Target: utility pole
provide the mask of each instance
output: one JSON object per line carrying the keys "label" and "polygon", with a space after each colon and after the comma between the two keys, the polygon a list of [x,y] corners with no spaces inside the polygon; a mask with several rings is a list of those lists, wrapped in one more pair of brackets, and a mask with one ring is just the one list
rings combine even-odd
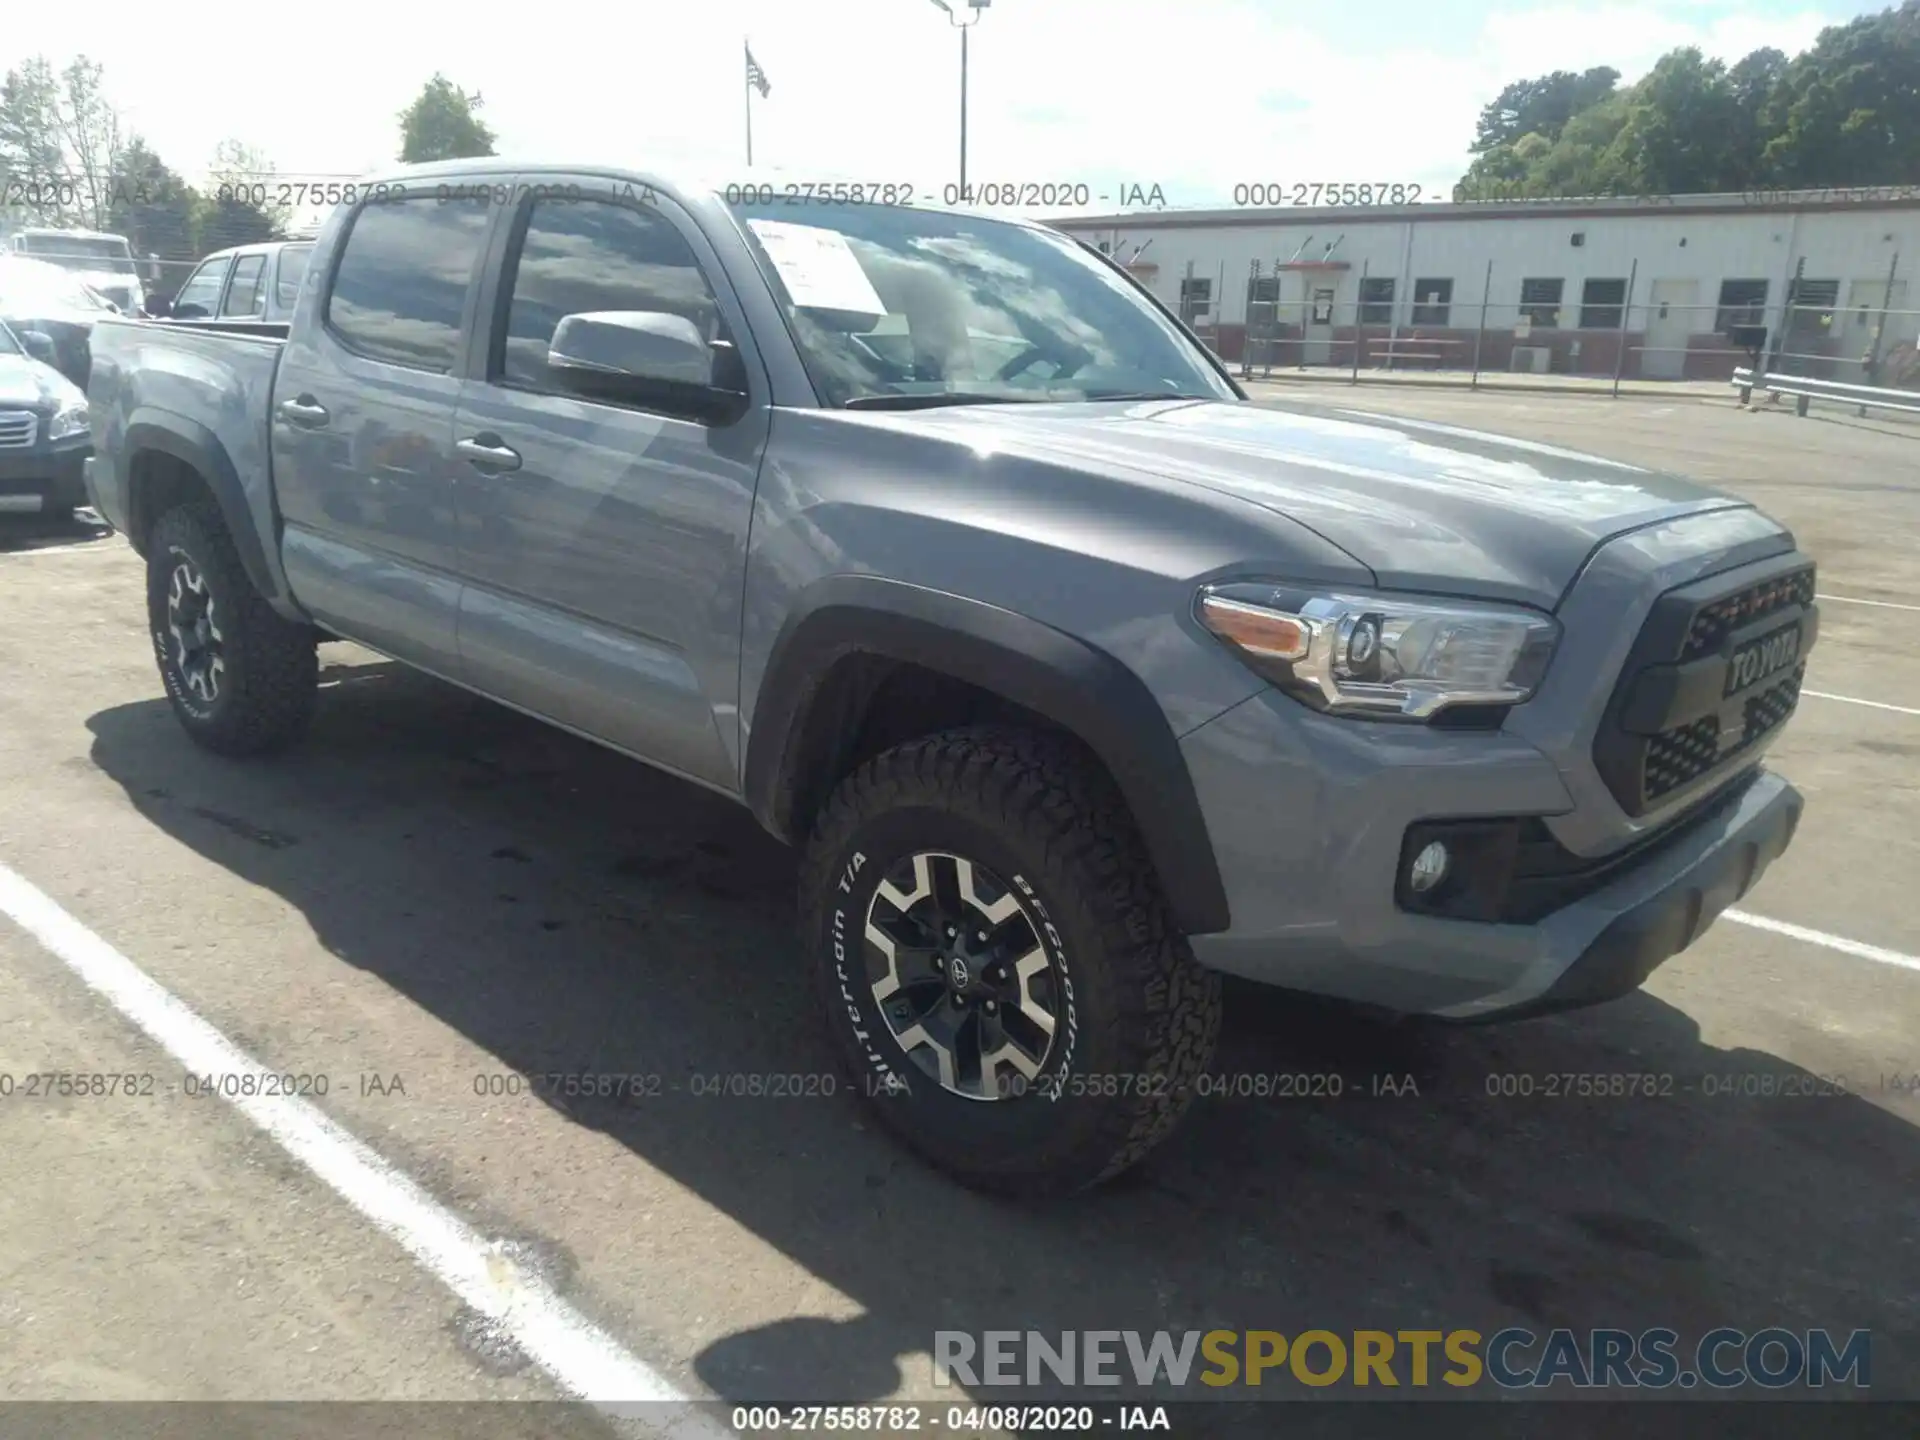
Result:
{"label": "utility pole", "polygon": [[951,25],[960,30],[960,115],[959,138],[959,204],[967,204],[967,131],[969,54],[968,47],[968,32],[980,19],[992,0],[963,0],[969,18],[964,18],[945,0],[930,0],[936,7],[946,14]]}

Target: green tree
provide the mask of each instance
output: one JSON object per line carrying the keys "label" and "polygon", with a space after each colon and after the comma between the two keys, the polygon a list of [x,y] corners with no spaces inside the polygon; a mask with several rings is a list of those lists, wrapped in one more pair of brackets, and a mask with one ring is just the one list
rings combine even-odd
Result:
{"label": "green tree", "polygon": [[1620,73],[1610,67],[1595,67],[1583,72],[1557,71],[1543,77],[1511,83],[1482,111],[1471,150],[1476,154],[1516,142],[1528,134],[1540,134],[1550,141],[1557,140],[1570,118],[1613,95]]}
{"label": "green tree", "polygon": [[1920,183],[1920,0],[1907,0],[1902,6],[1823,30],[1813,46],[1784,67],[1769,108],[1772,132],[1763,146],[1766,166],[1778,183],[1793,185],[1878,185]]}
{"label": "green tree", "polygon": [[1638,194],[1702,193],[1740,188],[1748,166],[1737,152],[1740,107],[1723,62],[1705,58],[1697,48],[1687,47],[1664,55],[1645,78],[1631,88],[1625,123],[1615,145],[1623,169],[1618,178]]}
{"label": "green tree", "polygon": [[254,243],[283,235],[291,218],[290,208],[275,203],[275,167],[260,152],[235,138],[220,142],[209,170],[207,190],[201,194],[195,217],[196,246],[200,254],[236,245]]}
{"label": "green tree", "polygon": [[157,255],[161,271],[153,289],[169,296],[200,253],[197,241],[197,225],[203,202],[198,192],[173,171],[136,135],[130,139],[122,155],[120,176],[115,188],[115,199],[104,228],[126,236],[146,275],[146,256]]}
{"label": "green tree", "polygon": [[103,228],[112,204],[124,146],[118,113],[106,96],[102,66],[81,55],[57,73],[44,57],[32,57],[0,79],[0,176],[7,178],[9,195],[27,194],[26,214],[11,216],[17,223]]}
{"label": "green tree", "polygon": [[494,155],[495,134],[476,115],[484,103],[478,92],[468,94],[451,83],[443,74],[436,73],[425,85],[420,94],[399,117],[402,139],[400,161],[407,163]]}
{"label": "green tree", "polygon": [[1824,30],[1810,49],[1790,59],[1777,49],[1757,49],[1731,67],[1690,47],[1667,53],[1637,84],[1618,90],[1604,66],[1577,74],[1564,71],[1510,84],[1483,110],[1471,148],[1474,158],[1454,190],[1457,200],[1517,196],[1640,194],[1736,191],[1756,186],[1870,186],[1920,183],[1920,0],[1905,0],[1899,7]]}

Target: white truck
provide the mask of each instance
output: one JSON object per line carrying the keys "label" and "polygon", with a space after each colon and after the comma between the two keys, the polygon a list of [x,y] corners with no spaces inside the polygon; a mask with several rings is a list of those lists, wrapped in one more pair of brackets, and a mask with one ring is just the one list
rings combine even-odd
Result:
{"label": "white truck", "polygon": [[139,314],[145,305],[145,294],[138,268],[128,239],[122,235],[75,229],[29,228],[13,232],[7,247],[13,253],[56,265],[70,272],[126,314]]}

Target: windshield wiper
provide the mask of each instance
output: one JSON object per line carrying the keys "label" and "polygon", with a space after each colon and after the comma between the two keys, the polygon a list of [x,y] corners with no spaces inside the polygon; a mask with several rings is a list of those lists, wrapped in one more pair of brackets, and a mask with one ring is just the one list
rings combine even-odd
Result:
{"label": "windshield wiper", "polygon": [[1106,402],[1136,402],[1160,400],[1175,401],[1206,401],[1220,398],[1212,395],[1159,391],[1143,392],[1090,392],[1083,397],[1085,403]]}
{"label": "windshield wiper", "polygon": [[1042,397],[970,392],[937,392],[910,394],[879,394],[858,396],[844,402],[844,409],[911,410],[961,405],[1046,403],[1051,397]]}

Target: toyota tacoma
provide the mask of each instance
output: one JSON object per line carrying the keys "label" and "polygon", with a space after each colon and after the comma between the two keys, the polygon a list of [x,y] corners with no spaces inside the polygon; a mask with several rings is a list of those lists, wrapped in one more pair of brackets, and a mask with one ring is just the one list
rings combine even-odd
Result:
{"label": "toyota tacoma", "polygon": [[1440,424],[1249,400],[1211,352],[1118,266],[1044,225],[904,203],[877,187],[707,183],[636,171],[472,160],[403,169],[372,180],[324,225],[289,323],[101,321],[93,339],[91,497],[147,562],[146,609],[165,693],[194,741],[235,757],[294,742],[315,706],[317,642],[342,636],[730,797],[801,851],[801,949],[834,1050],[887,1128],[966,1184],[1029,1196],[1090,1186],[1141,1158],[1208,1084],[1226,974],[1412,1014],[1481,1021],[1589,1004],[1628,993],[1751,888],[1793,835],[1802,798],[1761,760],[1794,707],[1817,624],[1813,564],[1785,529],[1743,501],[1633,465]]}

